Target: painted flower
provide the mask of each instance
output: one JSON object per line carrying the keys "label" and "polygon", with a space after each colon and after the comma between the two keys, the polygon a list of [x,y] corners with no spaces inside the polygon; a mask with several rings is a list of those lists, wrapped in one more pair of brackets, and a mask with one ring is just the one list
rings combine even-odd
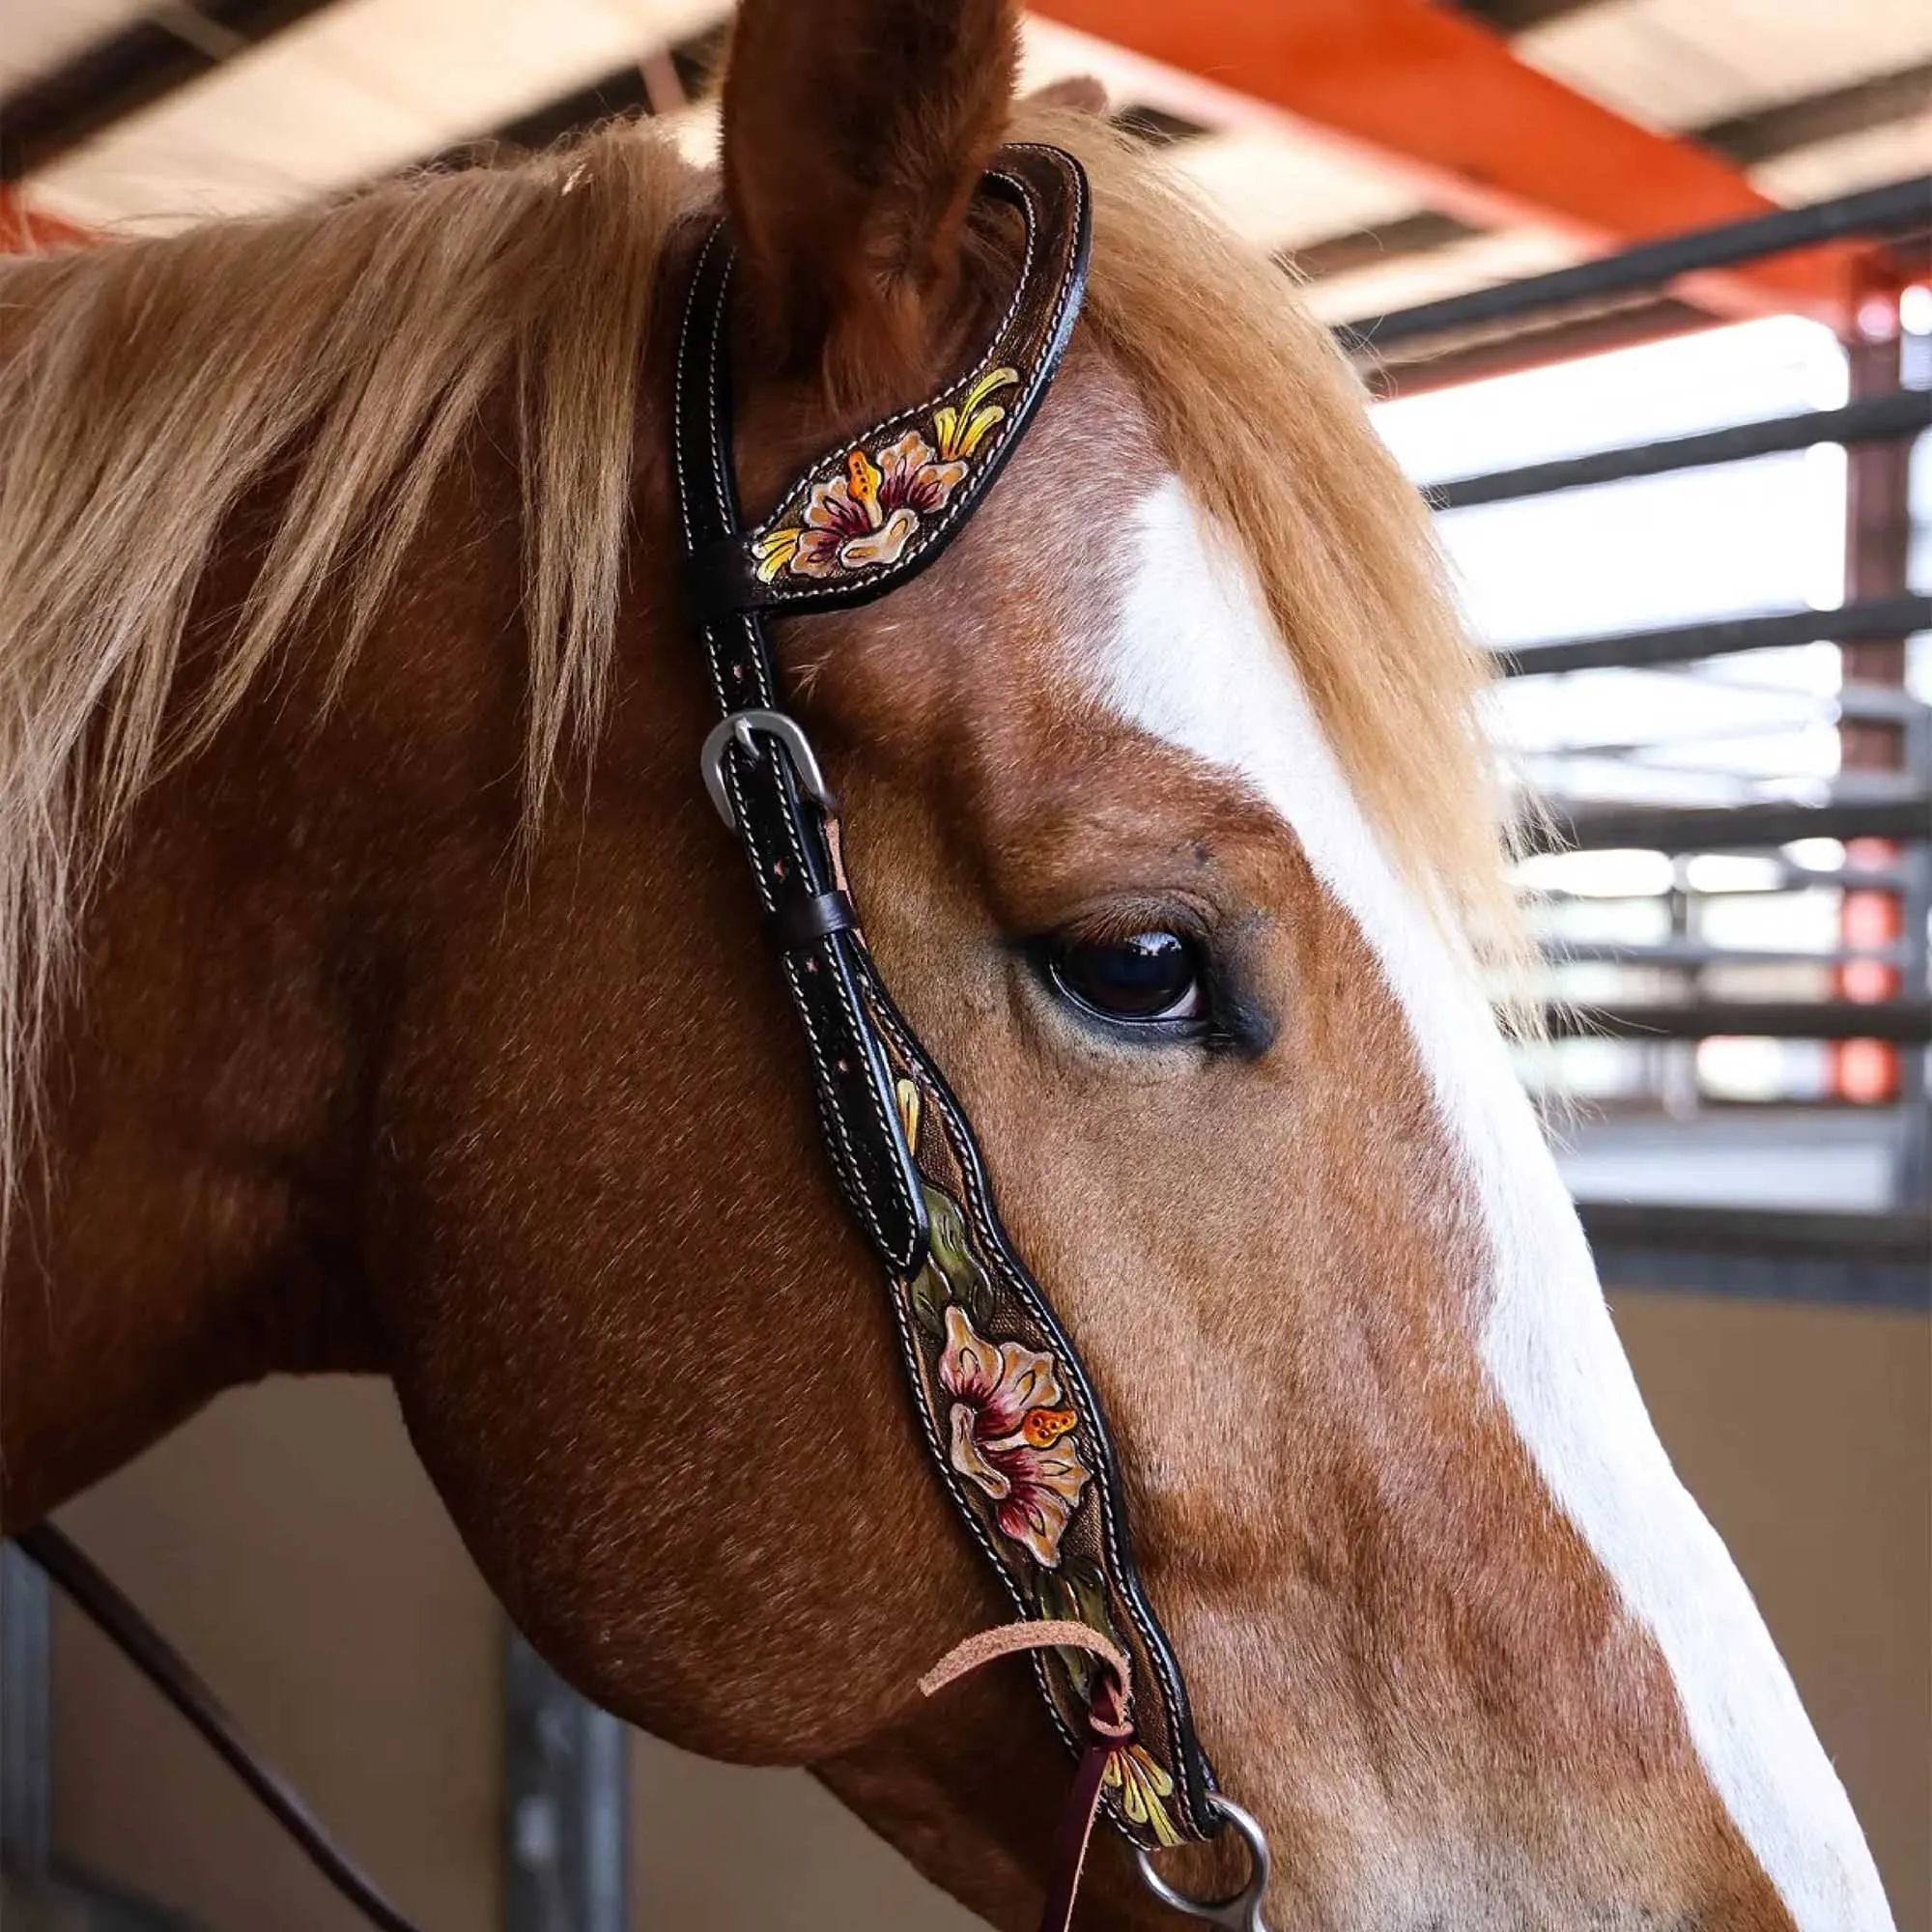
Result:
{"label": "painted flower", "polygon": [[1119,1747],[1110,1753],[1103,1769],[1103,1783],[1116,1795],[1122,1813],[1131,1823],[1149,1831],[1160,1846],[1173,1847],[1182,1843],[1182,1836],[1168,1815],[1163,1801],[1172,1796],[1175,1787],[1170,1774],[1138,1743]]}
{"label": "painted flower", "polygon": [[969,464],[962,460],[942,461],[930,444],[918,432],[910,432],[880,452],[881,477],[878,494],[882,509],[890,516],[903,507],[923,516],[940,510],[968,472]]}
{"label": "painted flower", "polygon": [[1038,1563],[1050,1569],[1058,1565],[1061,1538],[1090,1478],[1073,1438],[1079,1420],[1077,1409],[1064,1405],[1054,1358],[1013,1342],[994,1344],[978,1335],[965,1310],[953,1303],[945,1310],[946,1345],[939,1365],[940,1383],[953,1399],[950,1413],[950,1458],[952,1467],[993,1500],[996,1522],[1004,1534],[1026,1547]]}
{"label": "painted flower", "polygon": [[969,471],[970,461],[987,433],[1007,415],[1005,408],[986,399],[1018,380],[1017,371],[1003,366],[984,372],[955,406],[941,407],[932,417],[937,448],[915,430],[878,452],[877,461],[857,447],[848,453],[843,475],[812,485],[802,524],[777,527],[753,540],[754,566],[761,581],[770,582],[782,572],[818,579],[897,561],[919,527],[921,519],[941,509]]}
{"label": "painted flower", "polygon": [[1009,366],[990,367],[978,378],[957,405],[943,407],[934,413],[934,432],[939,443],[938,454],[945,460],[971,459],[984,436],[1008,414],[1004,406],[989,404],[989,396],[1019,382],[1018,372]]}
{"label": "painted flower", "polygon": [[941,462],[929,443],[915,431],[880,451],[876,463],[861,449],[849,452],[844,477],[813,485],[789,567],[796,574],[818,578],[896,561],[919,527],[921,519],[942,508],[969,469],[965,461]]}

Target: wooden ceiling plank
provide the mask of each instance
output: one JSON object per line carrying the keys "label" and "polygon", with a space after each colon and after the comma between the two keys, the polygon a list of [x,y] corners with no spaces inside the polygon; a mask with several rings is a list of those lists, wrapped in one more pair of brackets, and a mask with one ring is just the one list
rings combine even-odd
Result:
{"label": "wooden ceiling plank", "polygon": [[207,32],[185,35],[166,11],[144,16],[90,46],[64,65],[33,80],[0,104],[0,182],[14,183],[60,157],[108,127],[201,77],[235,52],[256,45],[329,4],[333,0],[203,0],[195,13]]}

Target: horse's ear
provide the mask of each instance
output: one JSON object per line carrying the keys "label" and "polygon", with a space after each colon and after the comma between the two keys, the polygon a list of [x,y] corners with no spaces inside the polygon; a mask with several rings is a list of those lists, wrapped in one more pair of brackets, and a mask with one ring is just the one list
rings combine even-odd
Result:
{"label": "horse's ear", "polygon": [[836,392],[856,396],[896,383],[916,369],[958,284],[967,208],[1011,109],[1017,60],[1017,13],[1008,0],[743,0],[724,86],[723,164],[728,211],[759,346],[787,370],[820,369]]}

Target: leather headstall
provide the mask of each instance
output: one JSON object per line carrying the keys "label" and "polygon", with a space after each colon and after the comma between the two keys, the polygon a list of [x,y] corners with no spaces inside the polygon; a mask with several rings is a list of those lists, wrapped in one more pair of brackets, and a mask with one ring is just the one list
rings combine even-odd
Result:
{"label": "leather headstall", "polygon": [[[733,251],[722,222],[701,246],[677,350],[675,460],[689,606],[721,714],[701,755],[712,802],[741,841],[806,1041],[823,1136],[842,1193],[885,1268],[916,1406],[928,1445],[968,1525],[1025,1618],[1079,1620],[1112,1638],[1132,1662],[1134,1733],[1106,1757],[1102,1798],[1119,1829],[1143,1849],[1214,1835],[1221,1824],[1211,1773],[1193,1734],[1180,1672],[1135,1571],[1116,1457],[1092,1386],[1071,1343],[1000,1222],[973,1129],[933,1061],[889,997],[868,952],[841,866],[838,809],[804,731],[782,708],[766,619],[856,605],[883,596],[935,560],[966,523],[1031,423],[1068,341],[1083,295],[1090,239],[1088,185],[1077,160],[1050,146],[1015,145],[999,150],[981,190],[1019,212],[1025,239],[1015,290],[982,356],[937,395],[889,416],[808,468],[756,527],[746,528],[736,497],[730,356]],[[1076,1752],[1089,1744],[1098,1666],[1087,1652],[1062,1647],[1036,1655],[1036,1676],[1057,1726]]]}

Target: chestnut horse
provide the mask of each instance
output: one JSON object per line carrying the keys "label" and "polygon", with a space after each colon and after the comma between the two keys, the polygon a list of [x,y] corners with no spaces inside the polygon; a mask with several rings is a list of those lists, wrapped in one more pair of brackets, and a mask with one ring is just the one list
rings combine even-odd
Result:
{"label": "chestnut horse", "polygon": [[[1014,104],[1015,20],[996,0],[749,0],[725,78],[722,187],[641,127],[512,166],[390,183],[331,207],[32,262],[0,270],[0,1100],[6,1105],[5,1523],[29,1525],[238,1380],[356,1370],[391,1377],[418,1451],[492,1586],[555,1666],[631,1722],[716,1757],[807,1766],[938,1884],[1003,1927],[1035,1910],[1067,1765],[1015,1664],[920,1704],[921,1669],[1003,1607],[924,1463],[871,1259],[842,1214],[816,1143],[802,1056],[738,867],[696,781],[708,701],[678,597],[668,418],[676,313],[720,195],[740,252],[739,468],[753,510],[810,459],[959,370],[1013,278],[1011,232],[973,201],[984,162],[1011,127],[1077,153],[1093,181],[1093,281],[1065,366],[1024,445],[943,560],[885,602],[778,626],[785,683],[843,798],[852,883],[886,978],[973,1115],[1007,1222],[1079,1346],[1114,1425],[1148,1588],[1186,1667],[1207,1749],[1274,1841],[1276,1927],[1880,1928],[1891,1922],[1859,1828],[1743,1583],[1657,1443],[1484,989],[1510,947],[1507,877],[1476,715],[1482,681],[1445,598],[1422,508],[1373,436],[1358,388],[1287,287],[1078,102]],[[1090,1923],[1173,1923],[1113,1855],[1091,1874]]]}

